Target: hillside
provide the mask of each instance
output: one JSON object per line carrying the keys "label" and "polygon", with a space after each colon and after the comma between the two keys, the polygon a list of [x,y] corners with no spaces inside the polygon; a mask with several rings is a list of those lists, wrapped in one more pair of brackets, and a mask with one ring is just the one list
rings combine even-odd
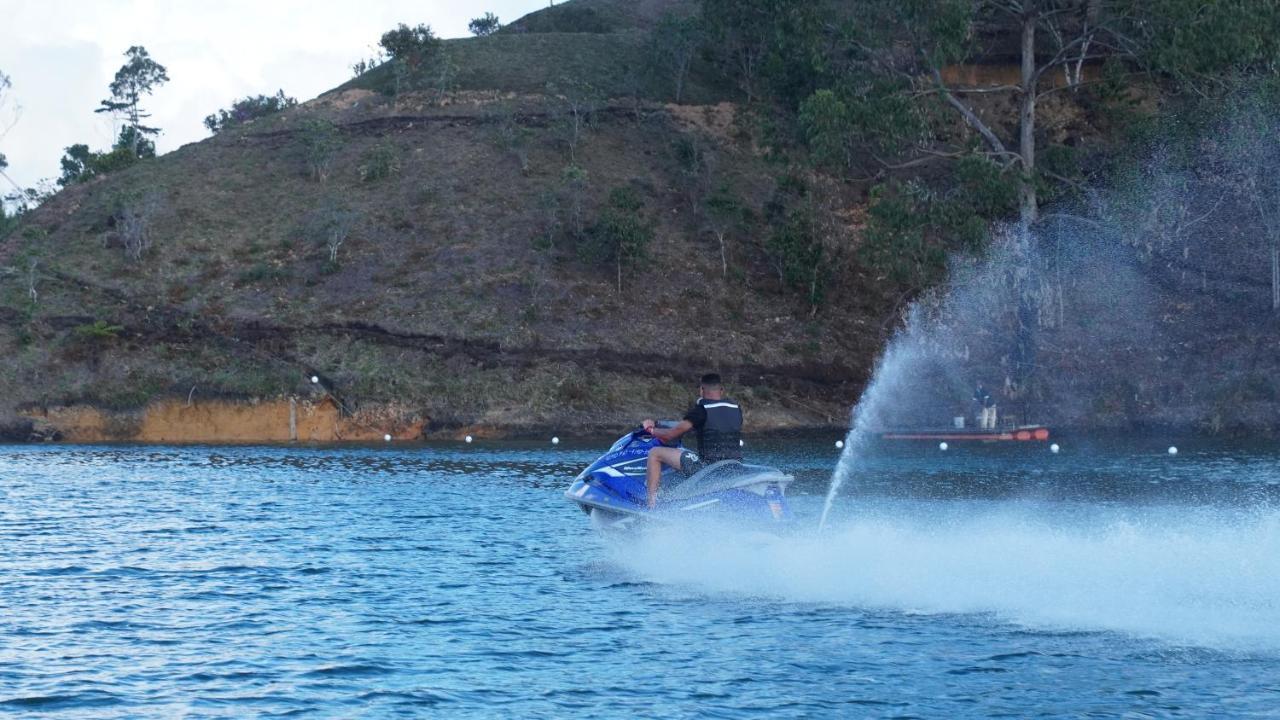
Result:
{"label": "hillside", "polygon": [[[758,429],[841,424],[886,330],[883,299],[874,285],[841,305],[839,316],[813,316],[803,300],[782,289],[747,236],[732,239],[726,277],[715,241],[697,224],[682,190],[681,142],[715,150],[719,182],[731,184],[752,207],[761,208],[774,191],[774,169],[735,139],[734,106],[699,102],[724,97],[709,86],[691,93],[685,106],[602,98],[572,162],[584,173],[580,202],[585,222],[594,222],[614,188],[633,188],[655,233],[645,262],[626,271],[620,294],[612,266],[585,262],[569,240],[542,240],[571,158],[558,129],[559,101],[538,93],[569,50],[586,58],[604,56],[619,38],[516,33],[452,42],[464,83],[442,100],[428,93],[376,94],[378,70],[291,111],[206,140],[110,176],[69,187],[40,207],[0,249],[10,272],[3,278],[0,390],[11,411],[79,405],[125,412],[162,398],[258,400],[333,394],[344,410],[424,420],[430,435],[486,427],[506,433],[541,427],[587,432],[628,423],[643,414],[671,415],[688,402],[695,376],[711,368],[726,373]],[[330,119],[340,131],[340,146],[325,182],[308,176],[302,136],[307,121]],[[128,257],[117,236],[121,208],[146,196],[155,207],[148,229],[153,245],[138,261]],[[318,210],[338,203],[358,216],[334,264],[311,222]],[[360,167],[381,152],[393,167],[384,178],[362,181]],[[526,139],[517,156],[497,136],[513,124]]]}
{"label": "hillside", "polygon": [[[843,169],[795,151],[796,122],[765,102],[752,104],[705,52],[693,55],[679,104],[664,79],[641,71],[653,52],[650,31],[664,12],[690,13],[694,2],[575,0],[520,18],[492,36],[446,41],[436,65],[407,82],[392,63],[382,64],[301,105],[227,130],[175,152],[69,186],[29,213],[0,244],[0,422],[8,436],[163,441],[346,440],[456,438],[464,435],[605,434],[645,416],[671,416],[691,400],[696,377],[709,369],[725,374],[755,433],[842,427],[910,300],[945,279],[948,253],[962,265],[984,255],[990,223],[1015,212],[1006,179],[920,161],[893,165],[842,146]],[[1098,324],[1115,289],[1073,280],[1066,292],[1082,315],[1043,324],[1040,381],[1020,402],[1039,402],[1039,419],[1074,427],[1164,424],[1212,429],[1275,428],[1274,321],[1247,316],[1184,260],[1219,241],[1202,232],[1199,240],[1157,247],[1122,237],[1120,265],[1148,295],[1135,316],[1168,328],[1159,345],[1137,341],[1141,324],[1116,324],[1104,344]],[[1118,105],[1158,105],[1159,91],[1146,86],[1117,95],[1055,94],[1040,106],[1045,137],[1101,167],[1127,136]],[[1008,345],[993,317],[980,317],[963,373],[949,367],[924,403],[933,419],[962,411],[970,377],[1011,375]],[[1011,97],[977,94],[972,107],[1006,137],[1016,136],[1018,107]],[[1230,271],[1247,278],[1248,303],[1266,289],[1254,255],[1238,255]],[[953,116],[932,130],[955,146],[972,145],[972,134]],[[1009,67],[944,67],[946,78],[1004,78]],[[1212,375],[1199,368],[1201,356],[1226,346],[1237,348]],[[1133,362],[1162,362],[1156,377],[1133,379]],[[878,169],[865,177],[849,170],[860,161]]]}

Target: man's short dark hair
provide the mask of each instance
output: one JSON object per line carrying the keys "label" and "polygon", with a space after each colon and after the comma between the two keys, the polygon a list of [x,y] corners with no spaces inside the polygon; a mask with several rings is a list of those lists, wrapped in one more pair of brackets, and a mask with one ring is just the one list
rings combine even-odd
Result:
{"label": "man's short dark hair", "polygon": [[702,376],[700,382],[700,386],[711,388],[723,386],[721,376],[717,373],[709,373]]}

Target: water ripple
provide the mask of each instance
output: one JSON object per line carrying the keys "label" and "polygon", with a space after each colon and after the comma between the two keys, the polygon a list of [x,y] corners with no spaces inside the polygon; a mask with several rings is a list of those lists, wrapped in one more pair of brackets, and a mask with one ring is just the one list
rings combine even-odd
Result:
{"label": "water ripple", "polygon": [[[144,448],[124,447],[0,447],[0,715],[66,715],[99,718],[201,716],[707,717],[711,718],[1200,716],[1267,717],[1280,695],[1280,648],[1266,641],[1265,622],[1280,626],[1270,553],[1280,542],[1276,456],[1256,450],[1180,454],[1177,464],[1102,453],[1073,459],[965,452],[884,460],[839,500],[836,535],[764,545],[693,535],[668,543],[602,541],[561,497],[563,483],[591,454],[583,449],[436,447],[409,450],[298,448]],[[767,458],[802,475],[795,508],[806,519],[817,515],[835,454],[815,447],[786,449]]]}

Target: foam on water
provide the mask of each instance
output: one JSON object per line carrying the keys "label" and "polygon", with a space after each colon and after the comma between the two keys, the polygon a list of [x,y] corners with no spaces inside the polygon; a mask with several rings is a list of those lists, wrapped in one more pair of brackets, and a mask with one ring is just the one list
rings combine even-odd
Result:
{"label": "foam on water", "polygon": [[1075,507],[1076,515],[1064,521],[1062,509],[1002,504],[975,509],[967,504],[926,507],[914,504],[849,518],[825,531],[764,540],[758,535],[668,528],[614,550],[614,560],[643,579],[704,592],[931,614],[990,613],[1001,621],[1046,630],[1109,631],[1221,649],[1280,651],[1280,512],[1235,516],[1177,508],[1119,512]]}

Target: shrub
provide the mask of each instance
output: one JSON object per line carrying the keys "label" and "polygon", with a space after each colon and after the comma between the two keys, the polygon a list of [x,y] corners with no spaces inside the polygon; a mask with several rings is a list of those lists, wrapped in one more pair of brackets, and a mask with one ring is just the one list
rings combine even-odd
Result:
{"label": "shrub", "polygon": [[92,152],[86,144],[76,144],[66,148],[61,161],[61,175],[57,181],[58,185],[63,187],[88,180],[98,175],[117,171],[133,165],[139,159],[129,148],[118,148],[108,152]]}
{"label": "shrub", "polygon": [[375,145],[365,152],[358,168],[361,180],[366,182],[384,179],[400,171],[400,163],[396,147],[391,143],[384,141]]}
{"label": "shrub", "polygon": [[296,98],[286,96],[282,89],[276,95],[270,96],[263,95],[249,96],[233,102],[231,108],[219,110],[204,119],[204,125],[214,134],[298,105]]}
{"label": "shrub", "polygon": [[612,264],[616,267],[618,293],[622,293],[623,266],[635,266],[647,258],[647,246],[654,236],[653,224],[643,215],[643,201],[633,189],[628,187],[618,187],[611,192],[606,207],[579,246],[579,252],[586,261],[601,264]]}
{"label": "shrub", "polygon": [[300,137],[309,174],[315,179],[321,182],[327,180],[335,157],[341,146],[341,139],[337,127],[331,122],[324,119],[312,118],[304,121],[300,131]]}
{"label": "shrub", "polygon": [[285,278],[287,274],[281,269],[264,262],[259,262],[236,277],[236,286],[243,286],[261,283],[275,282]]}
{"label": "shrub", "polygon": [[374,69],[380,66],[386,62],[386,56],[380,53],[374,57],[367,59],[361,59],[354,63],[350,66],[353,73],[353,77],[357,78]]}
{"label": "shrub", "polygon": [[517,113],[517,108],[511,104],[505,103],[498,106],[494,118],[494,144],[500,150],[508,154],[517,161],[522,172],[527,172],[529,168],[529,161],[528,142],[532,135],[531,131],[521,125]]}
{"label": "shrub", "polygon": [[575,165],[569,165],[563,171],[561,181],[561,195],[570,234],[576,239],[581,239],[585,232],[585,198],[589,185],[589,175],[585,170]]}
{"label": "shrub", "polygon": [[98,320],[93,323],[76,326],[73,330],[73,334],[78,338],[94,341],[107,341],[117,339],[124,328],[120,325],[113,325],[104,320]]}
{"label": "shrub", "polygon": [[309,216],[303,225],[303,231],[307,238],[327,249],[327,263],[325,267],[326,272],[336,271],[338,264],[338,256],[340,249],[345,243],[361,217],[360,213],[331,198],[325,201],[323,205]]}
{"label": "shrub", "polygon": [[109,243],[113,240],[118,241],[123,248],[127,257],[135,262],[140,261],[153,245],[152,223],[163,206],[163,196],[157,191],[151,190],[140,194],[134,193],[123,196],[116,201],[116,208],[111,219],[113,230],[107,233],[105,240]]}
{"label": "shrub", "polygon": [[673,98],[676,103],[681,103],[684,88],[691,64],[699,47],[703,44],[704,38],[702,25],[697,17],[681,17],[667,11],[660,19],[650,36],[649,49],[649,61],[652,71],[671,81]]}
{"label": "shrub", "polygon": [[570,163],[577,163],[576,152],[592,122],[596,111],[605,102],[602,93],[590,83],[570,78],[563,78],[557,83],[547,83],[547,95],[558,99],[557,115],[559,120],[557,124],[560,133],[570,152]]}
{"label": "shrub", "polygon": [[472,19],[469,24],[469,31],[474,35],[479,37],[491,35],[496,32],[502,27],[498,17],[491,12],[487,12],[481,17]]}
{"label": "shrub", "polygon": [[824,297],[831,273],[822,239],[816,228],[816,222],[812,211],[805,206],[789,212],[784,222],[773,231],[766,242],[766,247],[782,284],[804,291],[811,305],[815,310]]}
{"label": "shrub", "polygon": [[927,212],[918,201],[918,191],[915,187],[895,184],[885,184],[872,189],[862,249],[863,258],[869,265],[887,273],[894,281],[915,289],[922,289],[937,281],[946,270],[946,252],[934,243],[927,242],[926,228],[928,223]]}
{"label": "shrub", "polygon": [[435,35],[429,25],[420,24],[412,29],[401,22],[395,29],[388,31],[381,36],[379,44],[392,60],[404,60],[415,62],[432,55],[440,48],[441,42]]}

